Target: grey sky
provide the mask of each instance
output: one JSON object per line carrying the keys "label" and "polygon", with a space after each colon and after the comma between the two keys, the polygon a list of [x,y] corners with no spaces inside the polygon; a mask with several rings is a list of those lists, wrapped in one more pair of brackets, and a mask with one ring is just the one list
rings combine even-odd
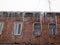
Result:
{"label": "grey sky", "polygon": [[[48,0],[0,0],[0,11],[43,11],[44,12],[45,11],[49,11],[49,5]],[[56,12],[60,12],[60,1],[58,0],[50,0],[51,2],[51,11]]]}

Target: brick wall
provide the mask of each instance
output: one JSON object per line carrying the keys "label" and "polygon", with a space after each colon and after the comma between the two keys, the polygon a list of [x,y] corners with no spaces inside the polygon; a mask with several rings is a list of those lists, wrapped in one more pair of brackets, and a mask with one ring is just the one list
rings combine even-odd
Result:
{"label": "brick wall", "polygon": [[[23,22],[23,18],[19,17],[10,17],[12,18],[8,17],[0,17],[0,22],[3,22],[4,24],[3,30],[1,35],[0,36],[0,43],[18,43],[25,42],[38,43],[60,43],[60,21],[58,17],[57,20],[57,22],[56,21],[56,20],[52,21],[53,22],[50,21],[51,19],[52,18],[48,19],[45,17],[44,18],[43,22],[42,20],[42,31],[40,36],[39,37],[35,37],[33,29],[33,23],[38,22],[40,22],[41,23],[40,19],[38,19],[31,17],[33,18],[28,18],[24,19],[24,20]],[[22,22],[23,24],[22,30],[22,34],[20,35],[14,35],[13,30],[14,32],[14,22]],[[57,23],[57,29],[57,35],[53,37],[49,35],[49,31],[48,26],[49,23]],[[48,16],[48,18],[49,18],[49,17]]]}

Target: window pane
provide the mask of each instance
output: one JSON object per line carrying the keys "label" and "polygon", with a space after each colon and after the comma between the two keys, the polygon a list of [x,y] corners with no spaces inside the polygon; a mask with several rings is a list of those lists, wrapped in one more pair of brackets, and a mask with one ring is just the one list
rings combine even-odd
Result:
{"label": "window pane", "polygon": [[0,35],[2,33],[2,29],[3,27],[2,23],[0,23]]}
{"label": "window pane", "polygon": [[56,33],[56,24],[49,24],[49,27],[51,35],[55,35]]}
{"label": "window pane", "polygon": [[37,36],[39,36],[41,31],[41,27],[40,23],[35,23],[34,26],[34,34]]}
{"label": "window pane", "polygon": [[21,28],[21,24],[19,24],[18,27],[18,34],[20,34]]}
{"label": "window pane", "polygon": [[21,32],[21,24],[20,23],[16,23],[15,25],[14,34],[20,34]]}

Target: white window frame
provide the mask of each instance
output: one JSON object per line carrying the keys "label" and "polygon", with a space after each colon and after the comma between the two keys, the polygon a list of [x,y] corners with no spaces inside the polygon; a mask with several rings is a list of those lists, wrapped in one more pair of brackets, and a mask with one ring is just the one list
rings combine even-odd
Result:
{"label": "white window frame", "polygon": [[[49,35],[53,36],[55,35],[51,35],[50,29],[49,28],[49,24],[51,24],[50,22],[48,25]],[[52,23],[52,24],[56,24],[55,36],[56,34],[57,36],[57,24],[56,23]]]}
{"label": "white window frame", "polygon": [[38,22],[34,22],[33,25],[33,33],[34,31],[34,24],[36,23],[40,23],[41,27],[41,31],[40,34],[41,36],[42,28],[42,23]]}
{"label": "white window frame", "polygon": [[4,23],[2,22],[0,22],[1,25],[2,23],[2,26],[0,32],[0,36],[2,33]]}
{"label": "white window frame", "polygon": [[22,31],[22,24],[24,23],[20,22],[14,22],[14,31],[15,31],[16,24],[21,24],[20,34],[16,34],[14,33],[14,35],[21,35]]}

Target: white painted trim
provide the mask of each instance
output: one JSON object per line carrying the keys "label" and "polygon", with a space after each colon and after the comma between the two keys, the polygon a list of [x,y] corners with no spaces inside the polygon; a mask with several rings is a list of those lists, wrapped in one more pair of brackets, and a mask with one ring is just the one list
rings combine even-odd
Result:
{"label": "white painted trim", "polygon": [[21,22],[14,22],[14,31],[15,29],[15,25],[16,23],[21,24],[21,27],[20,34],[13,34],[16,35],[21,35],[22,31],[22,27],[23,23]]}
{"label": "white painted trim", "polygon": [[42,28],[42,24],[39,22],[34,22],[33,25],[33,33],[34,31],[34,24],[36,23],[40,23],[41,27],[41,31],[40,34],[41,36]]}
{"label": "white painted trim", "polygon": [[4,24],[3,22],[0,22],[2,25],[2,26],[0,34],[1,36],[3,28]]}

